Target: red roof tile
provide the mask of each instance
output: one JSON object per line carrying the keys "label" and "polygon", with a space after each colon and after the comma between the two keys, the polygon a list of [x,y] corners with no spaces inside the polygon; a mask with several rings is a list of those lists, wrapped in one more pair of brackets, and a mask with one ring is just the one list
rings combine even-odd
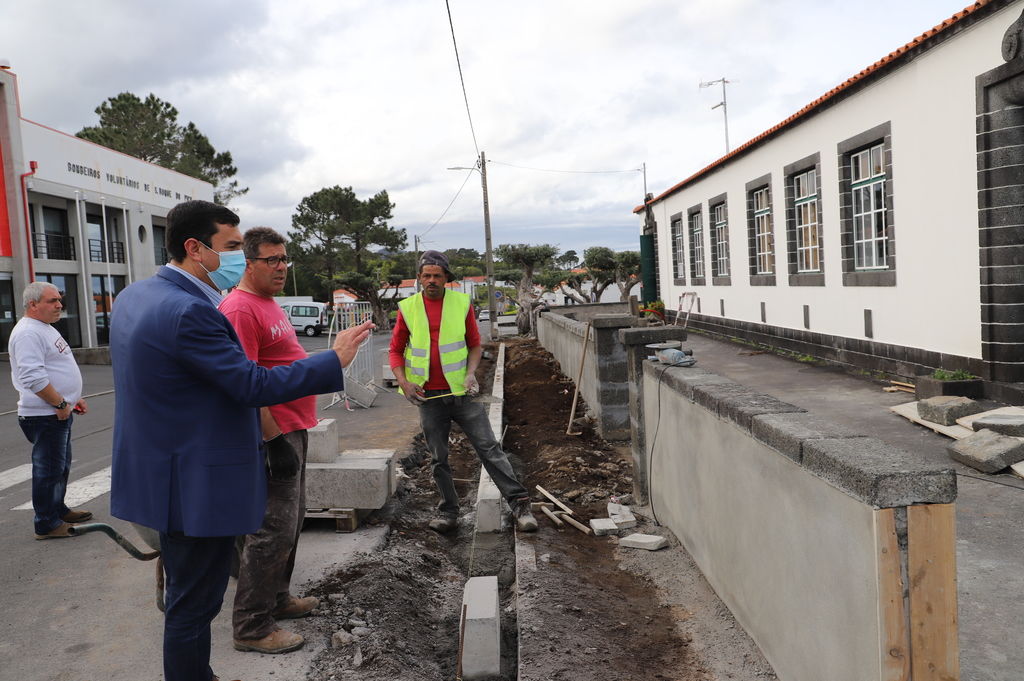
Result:
{"label": "red roof tile", "polygon": [[[653,204],[667,197],[732,159],[741,155],[757,144],[775,135],[826,104],[839,95],[867,79],[877,75],[886,68],[892,66],[913,49],[929,41],[983,7],[998,0],[978,0],[908,43],[867,67],[771,128],[763,132],[734,150],[670,188],[647,203]],[[638,213],[644,210],[645,204],[634,208],[633,213]]]}

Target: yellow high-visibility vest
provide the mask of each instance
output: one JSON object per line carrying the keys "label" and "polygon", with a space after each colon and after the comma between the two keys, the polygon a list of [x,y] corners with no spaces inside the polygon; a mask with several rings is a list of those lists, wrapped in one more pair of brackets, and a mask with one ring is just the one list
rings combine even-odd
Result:
{"label": "yellow high-visibility vest", "polygon": [[[466,343],[466,320],[470,307],[469,295],[446,289],[442,305],[442,315],[438,338],[438,347],[443,373],[451,391],[458,395],[465,394],[464,384],[468,363],[468,349]],[[406,377],[412,384],[424,386],[429,378],[430,360],[430,329],[422,292],[398,302],[404,321],[410,332],[410,337],[404,352]]]}

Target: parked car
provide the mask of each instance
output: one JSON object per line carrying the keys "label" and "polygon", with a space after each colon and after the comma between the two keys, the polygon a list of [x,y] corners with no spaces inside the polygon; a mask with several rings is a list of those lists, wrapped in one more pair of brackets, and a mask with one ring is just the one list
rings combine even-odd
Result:
{"label": "parked car", "polygon": [[485,309],[479,312],[478,321],[490,321],[490,311]]}
{"label": "parked car", "polygon": [[327,304],[319,302],[303,302],[301,303],[285,303],[280,304],[296,333],[300,331],[309,338],[319,335],[328,327]]}

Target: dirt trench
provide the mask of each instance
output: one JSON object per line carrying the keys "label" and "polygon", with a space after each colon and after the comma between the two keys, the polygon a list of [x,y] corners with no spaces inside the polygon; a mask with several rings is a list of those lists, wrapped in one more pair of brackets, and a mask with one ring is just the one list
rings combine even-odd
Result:
{"label": "dirt trench", "polygon": [[[529,659],[523,680],[631,681],[635,680],[712,681],[717,678],[695,650],[691,635],[677,624],[692,615],[677,605],[659,603],[657,588],[643,569],[624,570],[616,557],[615,538],[586,536],[569,527],[559,529],[539,514],[540,531],[519,537],[532,547],[542,568],[531,574],[530,588],[518,605],[530,608],[529,624],[523,627],[518,641],[511,532],[490,540],[510,543],[499,562],[483,566],[473,532],[473,501],[478,464],[475,454],[456,427],[453,432],[451,461],[464,507],[459,531],[444,537],[425,528],[438,501],[421,435],[402,452],[408,476],[401,490],[386,507],[365,521],[390,525],[385,546],[332,575],[310,592],[323,602],[303,634],[337,640],[315,657],[308,679],[315,681],[450,680],[456,678],[459,615],[465,579],[476,574],[498,574],[501,587],[503,647],[502,681],[517,679],[517,650]],[[528,339],[508,339],[505,373],[505,449],[535,501],[542,500],[533,487],[539,484],[571,505],[581,519],[606,516],[606,503],[613,498],[630,503],[632,466],[627,448],[604,442],[584,417],[574,421],[579,435],[565,435],[574,386],[544,349]]]}

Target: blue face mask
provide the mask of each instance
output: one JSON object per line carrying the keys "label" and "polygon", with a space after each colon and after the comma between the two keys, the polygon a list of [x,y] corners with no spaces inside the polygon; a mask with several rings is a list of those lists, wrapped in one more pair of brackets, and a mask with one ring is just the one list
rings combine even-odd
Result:
{"label": "blue face mask", "polygon": [[[214,285],[220,290],[226,290],[238,285],[246,266],[244,251],[239,250],[235,251],[216,252],[220,259],[220,264],[214,271],[207,270],[200,262],[201,267],[207,272]],[[212,251],[210,247],[200,241],[203,246]]]}

